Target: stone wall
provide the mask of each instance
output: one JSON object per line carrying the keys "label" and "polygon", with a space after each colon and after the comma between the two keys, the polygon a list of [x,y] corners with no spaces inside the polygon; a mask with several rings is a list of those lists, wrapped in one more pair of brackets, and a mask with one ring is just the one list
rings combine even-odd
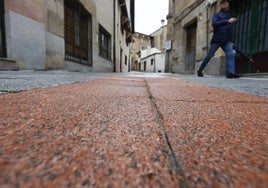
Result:
{"label": "stone wall", "polygon": [[[169,0],[173,2],[169,4],[175,7],[169,9],[170,13],[169,14],[168,25],[169,29],[167,34],[168,38],[172,39],[173,43],[172,49],[169,56],[169,60],[171,63],[171,72],[176,73],[189,74],[187,73],[193,74],[199,67],[202,61],[206,55],[210,45],[210,41],[212,36],[213,30],[211,24],[211,20],[213,15],[215,11],[218,11],[218,7],[216,2],[211,5],[206,6],[206,0]],[[186,58],[187,34],[187,27],[197,20],[196,38],[195,59],[195,71],[186,71],[185,58]],[[205,70],[206,74],[216,75],[220,75],[225,74],[225,61],[224,54],[222,50],[218,50]]]}
{"label": "stone wall", "polygon": [[20,70],[21,69],[34,69],[41,70],[45,69],[45,53],[46,49],[45,34],[45,1],[41,0],[30,1],[12,0],[5,0],[5,14],[6,34],[7,50],[7,54],[8,58],[15,59]]}
{"label": "stone wall", "polygon": [[[122,9],[117,0],[113,1],[87,0],[79,0],[82,6],[87,10],[91,17],[91,25],[92,33],[89,33],[90,37],[90,61],[92,61],[92,65],[84,65],[65,60],[64,7],[64,0],[5,0],[5,21],[7,48],[7,58],[15,60],[19,69],[47,70],[56,69],[64,69],[72,71],[76,71],[113,72],[116,66],[116,71],[128,71],[129,65],[129,46],[126,41],[126,33],[124,29],[121,30],[121,19]],[[100,24],[110,34],[111,54],[111,58],[107,59],[99,56],[99,28]],[[126,11],[130,11],[130,0],[126,0]],[[124,9],[124,17],[127,14]],[[125,65],[125,58],[127,61]],[[114,7],[114,1],[116,4]]]}
{"label": "stone wall", "polygon": [[60,0],[56,1],[52,0],[47,0],[46,3],[46,56],[46,69],[64,69],[65,66],[64,55],[65,48],[64,45],[64,0]]}

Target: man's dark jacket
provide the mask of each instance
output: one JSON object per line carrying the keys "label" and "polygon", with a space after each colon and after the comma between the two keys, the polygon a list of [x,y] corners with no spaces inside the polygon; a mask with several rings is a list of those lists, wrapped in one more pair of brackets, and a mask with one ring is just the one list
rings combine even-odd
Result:
{"label": "man's dark jacket", "polygon": [[232,37],[231,24],[227,22],[231,17],[232,16],[228,13],[230,12],[221,11],[216,13],[215,13],[212,20],[212,25],[214,29],[213,34],[212,41],[211,39],[211,44],[216,44],[214,43],[220,44],[228,42],[232,42]]}

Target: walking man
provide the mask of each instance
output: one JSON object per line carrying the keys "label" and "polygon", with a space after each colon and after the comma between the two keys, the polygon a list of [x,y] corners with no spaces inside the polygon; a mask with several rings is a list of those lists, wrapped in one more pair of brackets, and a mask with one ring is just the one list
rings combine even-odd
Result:
{"label": "walking man", "polygon": [[211,45],[208,53],[197,72],[198,77],[203,77],[203,71],[210,60],[218,49],[220,47],[222,48],[226,55],[226,78],[237,78],[242,77],[235,73],[235,54],[233,49],[232,36],[231,25],[235,23],[237,19],[232,17],[229,13],[230,0],[220,0],[220,11],[214,14],[213,17],[212,21],[212,25],[214,29],[213,32],[213,36],[211,40]]}

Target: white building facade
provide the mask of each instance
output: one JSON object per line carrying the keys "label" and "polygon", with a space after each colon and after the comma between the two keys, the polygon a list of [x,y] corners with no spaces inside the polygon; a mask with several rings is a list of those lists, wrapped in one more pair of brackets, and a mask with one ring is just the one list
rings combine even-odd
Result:
{"label": "white building facade", "polygon": [[156,48],[150,48],[150,47],[146,50],[141,50],[140,68],[140,71],[144,72],[148,72],[163,73],[165,70],[165,53],[160,50],[159,50]]}

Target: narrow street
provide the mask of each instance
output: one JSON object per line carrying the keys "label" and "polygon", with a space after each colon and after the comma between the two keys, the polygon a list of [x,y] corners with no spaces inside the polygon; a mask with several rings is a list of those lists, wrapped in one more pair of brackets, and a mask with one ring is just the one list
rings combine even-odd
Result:
{"label": "narrow street", "polygon": [[268,187],[268,181],[268,115],[267,78],[256,79],[246,78],[230,80],[220,77],[197,78],[192,76],[132,73],[126,74],[95,74],[90,76],[76,73],[53,74],[49,75],[39,73],[16,75],[1,73],[0,78],[1,82],[0,109],[0,187],[169,187]]}

